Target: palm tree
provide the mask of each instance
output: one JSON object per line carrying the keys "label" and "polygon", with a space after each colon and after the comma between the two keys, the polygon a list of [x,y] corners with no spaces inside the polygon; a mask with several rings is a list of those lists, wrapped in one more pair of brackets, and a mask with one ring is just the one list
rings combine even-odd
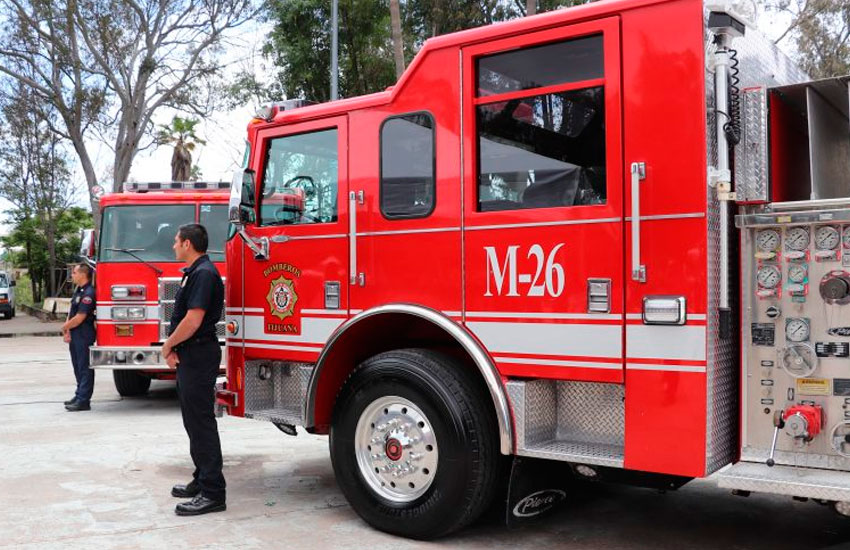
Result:
{"label": "palm tree", "polygon": [[203,145],[207,143],[196,135],[195,129],[200,120],[175,116],[170,125],[160,125],[156,140],[159,145],[173,145],[174,149],[171,162],[172,171],[171,176],[172,181],[191,181],[193,173],[191,152],[198,144]]}

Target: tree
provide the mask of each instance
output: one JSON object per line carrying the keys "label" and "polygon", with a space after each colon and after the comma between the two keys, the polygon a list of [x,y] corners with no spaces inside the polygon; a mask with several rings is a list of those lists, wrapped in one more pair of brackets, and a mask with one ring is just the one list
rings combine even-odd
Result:
{"label": "tree", "polygon": [[850,73],[850,4],[845,0],[769,0],[764,8],[769,13],[783,13],[791,16],[791,23],[776,39],[777,44],[789,38],[794,44],[799,62],[802,68],[815,78],[825,78],[844,75]]}
{"label": "tree", "polygon": [[19,220],[8,236],[3,238],[4,245],[8,247],[24,247],[28,242],[31,246],[31,253],[12,254],[13,264],[17,267],[27,267],[31,282],[33,302],[38,305],[46,296],[55,296],[60,289],[62,280],[59,275],[66,273],[65,266],[78,260],[78,253],[80,245],[80,233],[82,229],[93,227],[93,219],[91,214],[83,208],[74,206],[62,211],[55,219],[55,258],[52,263],[47,252],[47,237],[38,218]]}
{"label": "tree", "polygon": [[[9,95],[0,97],[3,124],[0,130],[0,196],[12,202],[13,208],[10,214],[19,232],[19,244],[24,247],[28,267],[34,262],[35,254],[45,254],[47,270],[54,274],[57,263],[58,220],[70,205],[74,194],[64,146],[59,137],[50,130],[49,115],[38,102],[31,90],[18,83]],[[47,282],[47,290],[52,295],[56,290],[56,283],[51,277]],[[33,297],[39,294],[34,286]]]}
{"label": "tree", "polygon": [[[152,117],[161,107],[204,114],[209,97],[202,93],[222,65],[217,61],[226,32],[254,17],[250,0],[169,0],[0,0],[0,10],[4,15],[0,48],[0,72],[28,88],[38,103],[50,106],[59,119],[50,121],[50,130],[73,144],[90,191],[99,183],[89,144],[95,138],[111,141],[114,154],[112,181],[117,190],[126,180],[136,154],[151,144]],[[97,204],[92,199],[92,209],[96,212]]]}
{"label": "tree", "polygon": [[394,58],[396,73],[396,79],[400,78],[404,71],[405,66],[400,9],[399,0],[389,0],[391,26],[391,30]]}
{"label": "tree", "polygon": [[159,145],[173,144],[174,150],[171,162],[172,172],[171,177],[172,181],[188,181],[192,180],[193,169],[191,153],[199,143],[203,146],[206,142],[196,135],[195,129],[200,120],[175,116],[170,125],[160,125],[156,140]]}

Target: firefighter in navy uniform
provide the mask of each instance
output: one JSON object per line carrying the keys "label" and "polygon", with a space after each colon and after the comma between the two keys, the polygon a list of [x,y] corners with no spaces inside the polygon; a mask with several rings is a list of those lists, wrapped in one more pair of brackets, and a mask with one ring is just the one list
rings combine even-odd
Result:
{"label": "firefighter in navy uniform", "polygon": [[68,319],[61,327],[64,340],[69,346],[73,368],[77,383],[76,393],[72,399],[64,403],[66,410],[73,412],[90,410],[90,402],[93,391],[95,375],[94,370],[89,368],[89,347],[95,343],[95,290],[92,284],[93,269],[88,265],[84,264],[77,264],[72,271],[72,280],[78,287],[72,298]]}
{"label": "firefighter in navy uniform", "polygon": [[162,346],[162,355],[170,367],[177,369],[178,394],[184,425],[190,441],[190,454],[195,467],[192,481],[185,485],[175,485],[172,489],[172,496],[193,499],[176,505],[176,515],[197,515],[226,510],[225,481],[222,470],[223,463],[220,443],[214,411],[214,388],[220,365],[222,352],[217,338],[215,326],[221,315],[224,297],[224,289],[220,274],[207,255],[208,235],[205,228],[198,224],[187,224],[179,228],[173,247],[177,259],[186,263],[180,289],[176,296],[169,336]]}

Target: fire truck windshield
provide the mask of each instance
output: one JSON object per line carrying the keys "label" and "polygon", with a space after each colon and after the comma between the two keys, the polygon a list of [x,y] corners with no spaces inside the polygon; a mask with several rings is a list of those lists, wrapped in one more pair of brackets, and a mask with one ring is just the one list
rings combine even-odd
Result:
{"label": "fire truck windshield", "polygon": [[[123,253],[118,249],[130,249],[141,260],[153,262],[176,262],[172,248],[174,237],[180,225],[195,222],[195,204],[181,204],[179,205],[154,205],[112,206],[104,209],[101,227],[100,262],[135,262],[139,260],[129,254]],[[210,243],[224,241],[219,239]]]}
{"label": "fire truck windshield", "polygon": [[205,226],[208,232],[209,242],[209,247],[208,254],[212,262],[225,262],[224,249],[224,245],[227,239],[229,229],[228,210],[228,205],[224,204],[202,204],[200,208],[199,223]]}

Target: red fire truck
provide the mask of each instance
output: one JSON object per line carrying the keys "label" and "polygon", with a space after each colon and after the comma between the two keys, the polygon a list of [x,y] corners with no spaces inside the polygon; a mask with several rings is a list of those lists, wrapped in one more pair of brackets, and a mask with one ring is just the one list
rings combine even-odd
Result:
{"label": "red fire truck", "polygon": [[[229,413],[330,436],[330,454],[339,485],[357,513],[378,529],[419,539],[440,536],[474,521],[504,485],[504,463],[529,465],[567,465],[574,477],[629,482],[671,488],[711,475],[740,494],[757,491],[830,501],[841,513],[850,514],[850,229],[850,170],[847,78],[813,83],[748,23],[736,6],[691,0],[609,0],[430,39],[395,86],[380,93],[313,106],[293,101],[270,105],[248,125],[249,165],[233,181],[230,216],[241,236],[227,242],[227,387],[216,394]],[[531,515],[565,495],[556,490],[527,495],[507,508],[513,516]]]}
{"label": "red fire truck", "polygon": [[[147,393],[152,379],[174,379],[174,373],[160,357],[160,348],[167,335],[175,297],[182,275],[172,249],[174,237],[179,226],[188,223],[201,223],[208,229],[210,241],[210,256],[220,272],[224,273],[224,245],[228,231],[226,182],[187,182],[141,183],[125,183],[124,192],[107,194],[100,198],[101,223],[96,256],[97,341],[90,351],[91,368],[112,370],[116,388],[121,396],[137,396]],[[223,340],[224,329],[222,320],[220,334]],[[93,238],[90,255],[94,256]]]}

